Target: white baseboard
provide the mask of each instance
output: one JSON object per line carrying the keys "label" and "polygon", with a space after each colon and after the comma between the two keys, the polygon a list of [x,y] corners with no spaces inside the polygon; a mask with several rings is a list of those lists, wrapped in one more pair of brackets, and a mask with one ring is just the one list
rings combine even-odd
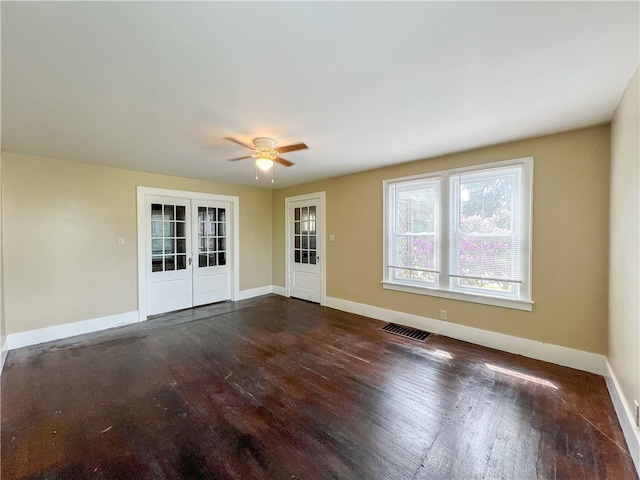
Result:
{"label": "white baseboard", "polygon": [[9,350],[66,338],[134,323],[138,323],[138,311],[133,311],[99,318],[70,323],[28,331],[10,334],[8,335],[7,340]]}
{"label": "white baseboard", "polygon": [[240,291],[239,294],[235,300],[243,300],[255,297],[272,293],[273,289],[273,285],[264,286]]}
{"label": "white baseboard", "polygon": [[239,292],[239,295],[236,300],[243,300],[259,296],[273,293],[282,296],[286,296],[286,291],[285,287],[274,285],[269,285],[267,286],[259,287],[251,289],[244,290]]}
{"label": "white baseboard", "polygon": [[[140,322],[138,311],[133,311],[125,313],[94,319],[70,323],[39,329],[11,334],[8,335],[6,342],[7,347],[2,350],[2,365],[6,356],[6,351],[46,342],[57,340],[111,328]],[[284,292],[284,288],[270,285],[266,286],[240,291],[237,300],[242,300],[272,293],[278,293],[284,295],[284,293],[280,293],[280,289]]]}
{"label": "white baseboard", "polygon": [[613,404],[632,458],[639,476],[640,476],[640,429],[634,425],[634,415],[630,407],[630,404],[625,397],[612,367],[607,359],[605,360],[606,370],[605,378]]}
{"label": "white baseboard", "polygon": [[6,334],[3,338],[2,336],[0,355],[0,375],[3,370],[4,365],[8,354],[8,340]]}
{"label": "white baseboard", "polygon": [[332,297],[327,297],[326,306],[351,313],[357,314],[384,321],[414,327],[434,333],[507,352],[516,354],[602,375],[606,374],[605,356],[560,346],[470,327],[458,324],[372,306]]}
{"label": "white baseboard", "polygon": [[286,288],[281,286],[273,285],[272,286],[272,293],[283,296],[286,296]]}

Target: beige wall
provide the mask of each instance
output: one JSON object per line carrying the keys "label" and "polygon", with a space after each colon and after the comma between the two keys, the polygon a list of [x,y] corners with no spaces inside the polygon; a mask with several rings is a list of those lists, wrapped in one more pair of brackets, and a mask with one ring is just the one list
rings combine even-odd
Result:
{"label": "beige wall", "polygon": [[[271,191],[262,189],[150,174],[43,158],[5,153],[3,160],[4,225],[6,317],[7,333],[13,333],[106,316],[137,310],[136,185],[240,196],[240,290],[271,285]],[[126,246],[117,246],[118,236],[125,237]]]}
{"label": "beige wall", "polygon": [[6,336],[6,324],[4,312],[4,287],[3,248],[4,241],[3,240],[3,218],[2,185],[2,156],[0,153],[0,349],[4,348]]}
{"label": "beige wall", "polygon": [[639,233],[640,213],[640,75],[637,69],[621,100],[612,120],[611,164],[611,219],[609,293],[609,361],[619,382],[629,410],[633,412],[633,399],[640,401],[640,285],[639,277],[640,263],[640,237]]}
{"label": "beige wall", "polygon": [[[601,354],[607,353],[607,308],[609,181],[609,126],[599,126],[580,130],[480,149],[444,157],[435,158],[275,191],[273,198],[273,284],[285,286],[284,255],[284,199],[288,196],[318,191],[327,191],[327,234],[335,234],[337,240],[327,243],[327,296],[433,318],[439,318],[439,309],[447,309],[449,321],[482,329]],[[444,169],[516,158],[534,156],[533,247],[533,312],[528,312],[382,289],[382,180]]]}

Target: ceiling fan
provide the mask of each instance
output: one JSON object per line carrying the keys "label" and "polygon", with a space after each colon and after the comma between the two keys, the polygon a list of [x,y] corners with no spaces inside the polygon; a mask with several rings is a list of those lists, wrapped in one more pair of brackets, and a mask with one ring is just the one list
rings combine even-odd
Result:
{"label": "ceiling fan", "polygon": [[273,167],[274,162],[288,167],[295,164],[279,156],[280,154],[309,148],[304,142],[281,147],[276,147],[276,140],[266,137],[253,138],[253,146],[250,146],[236,139],[229,137],[224,137],[224,139],[240,145],[255,152],[253,154],[231,159],[228,161],[236,161],[254,157],[257,168],[267,171]]}

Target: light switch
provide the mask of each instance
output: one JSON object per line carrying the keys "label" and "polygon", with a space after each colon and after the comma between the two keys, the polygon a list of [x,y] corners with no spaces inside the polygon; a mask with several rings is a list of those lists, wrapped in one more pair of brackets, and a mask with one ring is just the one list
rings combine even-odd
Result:
{"label": "light switch", "polygon": [[125,238],[123,237],[118,237],[117,242],[118,245],[120,246],[124,246],[125,244]]}
{"label": "light switch", "polygon": [[330,234],[329,237],[329,241],[335,241],[335,234]]}

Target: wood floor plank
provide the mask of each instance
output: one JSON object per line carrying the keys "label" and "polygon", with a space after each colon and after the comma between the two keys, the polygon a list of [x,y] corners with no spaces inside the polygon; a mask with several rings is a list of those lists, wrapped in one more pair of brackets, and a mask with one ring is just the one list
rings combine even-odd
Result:
{"label": "wood floor plank", "polygon": [[602,377],[473,345],[433,334],[423,343],[385,333],[381,322],[292,299],[271,295],[241,302],[216,304],[157,317],[145,323],[16,350],[9,353],[2,376],[1,465],[3,479],[314,479],[461,479],[593,479],[638,480]]}

